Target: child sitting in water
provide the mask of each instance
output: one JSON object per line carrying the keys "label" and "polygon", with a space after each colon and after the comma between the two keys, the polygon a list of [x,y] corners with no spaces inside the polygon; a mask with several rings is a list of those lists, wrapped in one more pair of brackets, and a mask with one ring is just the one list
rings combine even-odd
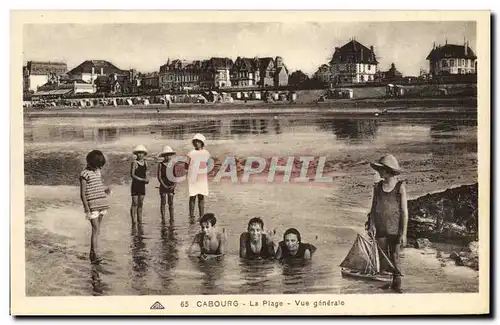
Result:
{"label": "child sitting in water", "polygon": [[286,230],[283,236],[283,241],[280,242],[278,248],[275,258],[279,260],[282,259],[295,259],[310,260],[313,254],[316,250],[315,246],[311,244],[301,242],[301,236],[299,231],[295,228],[291,228]]}
{"label": "child sitting in water", "polygon": [[89,256],[92,263],[98,263],[100,260],[97,253],[98,243],[98,237],[103,216],[105,216],[109,207],[107,197],[110,193],[110,189],[104,186],[101,175],[101,170],[106,162],[105,158],[102,152],[98,150],[93,150],[86,155],[87,166],[80,174],[80,195],[86,217],[90,222],[92,228],[91,241],[90,256]]}
{"label": "child sitting in water", "polygon": [[368,232],[371,237],[376,239],[380,247],[389,258],[396,270],[393,276],[392,284],[388,284],[394,292],[402,293],[399,257],[401,245],[406,245],[406,240],[408,216],[406,190],[403,182],[398,180],[397,176],[401,171],[397,159],[392,155],[385,155],[376,162],[371,164],[371,167],[377,171],[383,180],[374,185],[372,206],[366,226]]}
{"label": "child sitting in water", "polygon": [[157,177],[160,184],[159,190],[160,198],[160,209],[162,220],[162,222],[165,222],[165,214],[166,202],[168,198],[169,214],[170,219],[174,219],[174,209],[173,200],[175,192],[176,182],[171,178],[177,176],[175,172],[175,165],[172,161],[172,158],[175,153],[170,146],[165,146],[160,154],[163,159],[163,161],[158,164]]}
{"label": "child sitting in water", "polygon": [[273,258],[276,252],[276,250],[271,232],[264,233],[264,223],[261,218],[256,217],[251,219],[248,223],[247,232],[242,233],[240,237],[240,248],[239,253],[241,258],[250,259],[266,259]]}
{"label": "child sitting in water", "polygon": [[212,213],[207,213],[202,216],[199,221],[201,232],[196,235],[189,250],[189,255],[195,255],[199,252],[199,257],[203,260],[215,258],[220,258],[224,255],[225,235],[218,230],[216,226],[216,216]]}

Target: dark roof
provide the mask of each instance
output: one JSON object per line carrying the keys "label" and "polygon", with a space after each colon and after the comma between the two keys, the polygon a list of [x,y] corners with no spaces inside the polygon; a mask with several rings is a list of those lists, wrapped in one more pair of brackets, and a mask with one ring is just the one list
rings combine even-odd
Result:
{"label": "dark roof", "polygon": [[214,68],[217,69],[231,69],[233,65],[233,61],[229,58],[213,57],[209,60],[209,64]]}
{"label": "dark roof", "polygon": [[429,60],[439,60],[445,58],[474,59],[478,58],[473,51],[468,45],[463,45],[447,44],[446,45],[437,47],[432,49],[426,59]]}
{"label": "dark roof", "polygon": [[352,40],[340,48],[336,48],[331,60],[330,63],[355,63],[374,64],[378,64],[373,48],[368,48],[355,40]]}
{"label": "dark roof", "polygon": [[26,67],[30,74],[35,75],[46,75],[50,73],[63,74],[67,72],[67,67],[66,63],[62,62],[40,61],[28,61]]}
{"label": "dark roof", "polygon": [[274,64],[274,59],[271,57],[263,57],[265,58],[260,58],[258,59],[258,63],[260,68],[263,69],[267,68],[272,61]]}
{"label": "dark roof", "polygon": [[126,72],[118,68],[110,62],[103,60],[86,60],[79,65],[68,72],[68,75],[71,75],[85,73],[91,73],[94,66],[95,70],[95,74],[100,74],[102,67],[104,74],[117,73],[121,74]]}

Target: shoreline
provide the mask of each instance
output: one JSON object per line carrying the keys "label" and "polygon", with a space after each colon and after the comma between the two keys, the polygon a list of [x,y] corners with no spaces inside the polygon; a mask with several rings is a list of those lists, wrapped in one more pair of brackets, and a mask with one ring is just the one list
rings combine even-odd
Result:
{"label": "shoreline", "polygon": [[151,118],[199,116],[212,116],[216,117],[221,116],[256,116],[258,115],[272,117],[273,116],[292,116],[297,115],[343,117],[348,118],[381,118],[385,119],[390,118],[424,118],[428,117],[439,118],[462,118],[473,119],[477,118],[477,108],[438,107],[430,108],[412,108],[400,109],[388,108],[383,111],[377,108],[326,108],[298,106],[291,108],[276,107],[272,108],[262,107],[246,107],[222,108],[217,106],[211,107],[204,107],[174,108],[157,111],[154,107],[150,108],[143,107],[131,108],[126,107],[101,109],[99,108],[93,108],[82,110],[67,109],[44,111],[32,111],[24,112],[24,118],[77,117],[103,117],[112,116],[118,118]]}

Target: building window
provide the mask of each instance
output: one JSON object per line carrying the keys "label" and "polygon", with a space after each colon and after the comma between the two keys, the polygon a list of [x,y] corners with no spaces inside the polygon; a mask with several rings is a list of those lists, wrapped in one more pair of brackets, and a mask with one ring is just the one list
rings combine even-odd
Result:
{"label": "building window", "polygon": [[449,63],[451,64],[448,66],[453,67],[454,67],[455,63],[455,60],[451,59]]}
{"label": "building window", "polygon": [[442,60],[441,63],[443,68],[444,68],[448,67],[448,63],[447,60]]}

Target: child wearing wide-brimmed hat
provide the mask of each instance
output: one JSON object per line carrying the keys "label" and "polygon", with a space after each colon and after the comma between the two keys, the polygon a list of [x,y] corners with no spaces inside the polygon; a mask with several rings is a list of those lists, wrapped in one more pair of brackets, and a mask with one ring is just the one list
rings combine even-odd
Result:
{"label": "child wearing wide-brimmed hat", "polygon": [[389,258],[396,270],[394,274],[392,282],[389,286],[393,291],[401,293],[401,276],[399,258],[400,250],[406,245],[406,241],[408,217],[406,189],[404,183],[397,178],[402,171],[396,158],[390,154],[382,156],[377,162],[370,163],[371,167],[377,171],[382,179],[374,185],[372,205],[366,225],[369,235],[375,238],[381,248]]}
{"label": "child wearing wide-brimmed hat", "polygon": [[174,209],[173,200],[175,192],[176,182],[175,178],[177,177],[175,168],[175,164],[172,160],[172,158],[176,153],[170,146],[166,145],[163,149],[159,156],[164,159],[158,164],[157,177],[160,184],[159,188],[160,200],[160,210],[163,223],[165,220],[165,211],[167,199],[168,199],[169,211],[169,216],[171,220],[174,218]]}
{"label": "child wearing wide-brimmed hat", "polygon": [[144,145],[137,145],[133,150],[133,154],[135,155],[135,159],[131,164],[131,169],[130,174],[132,179],[131,188],[131,193],[132,201],[130,211],[132,225],[138,224],[142,224],[142,210],[144,197],[146,193],[146,186],[149,182],[149,179],[147,175],[147,163],[145,159],[144,159],[148,152]]}
{"label": "child wearing wide-brimmed hat", "polygon": [[196,198],[198,198],[198,206],[200,219],[204,214],[204,198],[209,194],[208,185],[208,176],[210,160],[210,153],[205,148],[206,139],[202,134],[196,133],[192,140],[192,143],[194,147],[187,155],[188,180],[189,200],[189,215],[191,219],[194,219],[194,213]]}

